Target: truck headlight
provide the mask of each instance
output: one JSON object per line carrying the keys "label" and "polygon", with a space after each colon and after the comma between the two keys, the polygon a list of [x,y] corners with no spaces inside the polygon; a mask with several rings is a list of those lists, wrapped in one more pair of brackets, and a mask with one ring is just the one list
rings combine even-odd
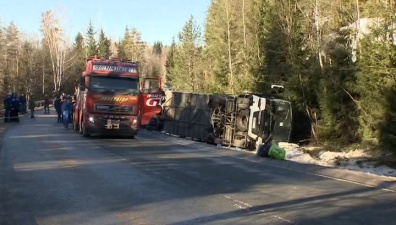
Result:
{"label": "truck headlight", "polygon": [[132,125],[136,125],[138,121],[138,119],[139,118],[135,117],[132,122]]}
{"label": "truck headlight", "polygon": [[89,121],[90,123],[94,123],[94,116],[90,115],[89,117]]}

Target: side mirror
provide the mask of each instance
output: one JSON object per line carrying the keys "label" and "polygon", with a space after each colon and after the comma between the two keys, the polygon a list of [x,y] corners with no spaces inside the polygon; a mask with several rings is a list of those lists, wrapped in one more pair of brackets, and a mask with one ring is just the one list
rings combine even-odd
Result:
{"label": "side mirror", "polygon": [[81,77],[80,79],[79,86],[79,90],[81,91],[85,91],[85,77]]}

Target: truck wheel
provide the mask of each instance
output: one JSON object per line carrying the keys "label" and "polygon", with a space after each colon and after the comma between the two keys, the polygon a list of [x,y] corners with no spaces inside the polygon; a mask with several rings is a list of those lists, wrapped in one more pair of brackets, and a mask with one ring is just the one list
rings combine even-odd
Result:
{"label": "truck wheel", "polygon": [[82,121],[81,125],[80,125],[82,133],[82,136],[84,137],[88,137],[91,136],[87,133],[84,123],[84,121]]}
{"label": "truck wheel", "polygon": [[78,121],[73,121],[73,130],[78,131],[79,131]]}
{"label": "truck wheel", "polygon": [[78,125],[74,122],[73,123],[73,130],[78,131],[79,131],[79,129]]}
{"label": "truck wheel", "polygon": [[82,126],[82,122],[78,127],[79,129],[78,130],[79,134],[83,134]]}
{"label": "truck wheel", "polygon": [[248,130],[248,118],[249,112],[247,110],[243,110],[239,112],[238,115],[236,119],[236,125],[239,131],[240,131],[244,132]]}

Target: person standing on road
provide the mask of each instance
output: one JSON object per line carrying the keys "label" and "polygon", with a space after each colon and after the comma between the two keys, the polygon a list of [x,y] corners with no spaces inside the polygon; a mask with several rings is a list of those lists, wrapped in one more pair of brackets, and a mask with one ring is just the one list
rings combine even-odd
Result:
{"label": "person standing on road", "polygon": [[56,111],[58,116],[57,121],[58,123],[62,122],[62,116],[61,101],[59,97],[57,95],[54,101],[54,107]]}
{"label": "person standing on road", "polygon": [[26,98],[24,94],[22,94],[19,98],[19,100],[21,104],[21,113],[24,114],[26,113]]}
{"label": "person standing on road", "polygon": [[69,95],[66,100],[66,101],[63,102],[61,108],[62,106],[62,111],[64,127],[67,128],[68,128],[70,117],[70,113],[72,109],[71,97]]}
{"label": "person standing on road", "polygon": [[45,95],[44,104],[44,114],[49,114],[50,113],[49,110],[49,106],[50,102],[48,97],[49,96]]}
{"label": "person standing on road", "polygon": [[73,118],[74,120],[73,116],[74,108],[75,110],[76,101],[74,96],[71,96],[71,105],[72,105],[70,114],[68,115],[70,115],[69,120],[70,123],[73,123]]}
{"label": "person standing on road", "polygon": [[10,115],[11,121],[19,121],[19,113],[21,108],[21,104],[19,98],[16,93],[12,93],[11,98],[11,108]]}
{"label": "person standing on road", "polygon": [[5,97],[3,102],[3,106],[5,111],[4,116],[4,122],[9,122],[10,117],[11,101],[11,94],[9,93],[7,93]]}
{"label": "person standing on road", "polygon": [[34,100],[33,95],[30,95],[29,100],[28,106],[31,113],[31,114],[30,118],[34,118],[34,110],[36,106],[36,104]]}

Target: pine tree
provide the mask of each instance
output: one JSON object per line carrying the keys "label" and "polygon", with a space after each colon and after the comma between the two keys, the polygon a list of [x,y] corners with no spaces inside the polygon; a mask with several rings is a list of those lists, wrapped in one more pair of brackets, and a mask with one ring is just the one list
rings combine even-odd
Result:
{"label": "pine tree", "polygon": [[203,91],[203,86],[202,72],[200,64],[201,54],[201,50],[200,46],[201,34],[200,27],[196,23],[193,17],[191,16],[184,26],[182,30],[178,36],[179,42],[174,53],[174,66],[173,70],[169,75],[172,82],[172,86],[177,90],[192,91]]}
{"label": "pine tree", "polygon": [[393,92],[393,88],[396,84],[394,77],[396,70],[395,60],[396,48],[388,39],[388,31],[387,26],[382,26],[377,29],[371,34],[366,36],[361,42],[361,47],[358,64],[359,68],[358,78],[357,82],[360,95],[359,103],[361,108],[360,125],[362,137],[365,142],[376,145],[379,143],[383,145],[387,145],[386,141],[381,143],[381,138],[385,140],[390,139],[390,135],[394,132],[392,128],[384,128],[390,124],[386,124],[387,119],[394,113],[394,107],[388,104],[393,101],[386,97]]}
{"label": "pine tree", "polygon": [[154,41],[153,48],[153,53],[157,55],[161,55],[162,54],[162,50],[163,46],[162,42],[158,41],[156,41],[155,43]]}
{"label": "pine tree", "polygon": [[125,47],[123,41],[124,40],[121,40],[116,43],[117,49],[117,57],[121,59],[125,59],[127,58],[126,53]]}
{"label": "pine tree", "polygon": [[104,29],[101,29],[99,34],[98,49],[98,54],[102,57],[108,58],[111,55],[110,50],[110,41],[106,36],[103,30]]}
{"label": "pine tree", "polygon": [[355,66],[352,60],[352,49],[348,44],[350,43],[345,34],[340,34],[342,35],[327,46],[327,57],[331,60],[331,64],[326,63],[324,69],[324,75],[321,79],[318,91],[318,99],[321,111],[319,125],[319,133],[323,141],[345,145],[356,143],[360,138],[358,134],[358,117],[359,115],[357,97],[358,97],[355,85],[356,81]]}
{"label": "pine tree", "polygon": [[145,43],[142,39],[141,34],[136,28],[132,28],[130,31],[130,34],[131,40],[129,48],[130,58],[132,61],[136,61],[141,63],[142,64],[146,63],[145,62],[144,57],[144,53],[146,45]]}
{"label": "pine tree", "polygon": [[380,124],[379,137],[379,141],[380,147],[384,150],[389,150],[396,154],[395,146],[396,148],[396,120],[395,122],[396,114],[396,85],[394,82],[391,86],[383,90],[384,96],[384,117]]}
{"label": "pine tree", "polygon": [[166,73],[165,78],[166,76],[166,81],[172,83],[172,74],[174,70],[175,64],[175,59],[174,57],[176,49],[176,43],[174,38],[172,39],[172,43],[171,45],[168,53],[166,59],[165,65]]}
{"label": "pine tree", "polygon": [[72,48],[70,56],[73,59],[73,63],[67,72],[67,75],[64,86],[64,91],[66,91],[69,93],[73,93],[73,92],[78,80],[85,68],[85,58],[86,60],[85,52],[85,48],[84,39],[83,35],[79,32],[78,32],[75,38]]}
{"label": "pine tree", "polygon": [[91,20],[90,22],[87,31],[87,36],[86,41],[87,41],[86,45],[87,49],[86,51],[87,51],[86,55],[87,57],[91,56],[98,55],[98,48],[95,37],[96,31],[95,33],[94,28]]}

